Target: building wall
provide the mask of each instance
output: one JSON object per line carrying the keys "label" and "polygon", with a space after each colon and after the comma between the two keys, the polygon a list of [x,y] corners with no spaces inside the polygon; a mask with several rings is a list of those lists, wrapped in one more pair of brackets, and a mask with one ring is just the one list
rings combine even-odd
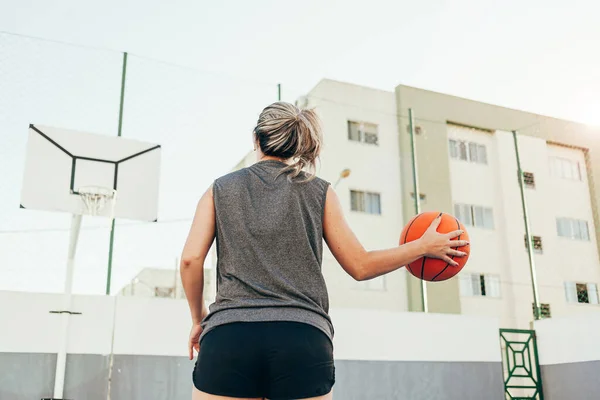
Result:
{"label": "building wall", "polygon": [[[484,165],[450,158],[451,183],[453,203],[471,204],[493,208],[494,229],[468,227],[472,245],[471,257],[463,273],[493,274],[500,277],[501,298],[479,297],[461,297],[462,312],[468,314],[500,316],[503,326],[527,328],[533,316],[531,307],[532,293],[528,258],[524,242],[524,226],[513,138],[512,133],[501,131],[490,132],[448,125],[448,138],[486,145],[489,162]],[[586,304],[567,304],[564,289],[564,281],[600,282],[600,269],[594,231],[590,229],[590,242],[563,238],[557,235],[556,217],[569,217],[588,221],[589,226],[593,228],[593,215],[586,176],[580,181],[570,181],[550,175],[550,156],[558,156],[579,161],[584,166],[584,153],[580,150],[549,144],[540,138],[522,136],[518,138],[523,171],[535,173],[535,188],[525,188],[532,235],[542,236],[543,254],[534,254],[541,301],[550,305],[553,317],[580,312],[600,311],[597,306]]]}
{"label": "building wall", "polygon": [[[535,257],[540,287],[541,301],[551,303],[552,314],[557,316],[573,313],[598,312],[598,305],[566,304],[563,285],[565,279],[598,283],[600,268],[598,261],[598,206],[600,162],[600,131],[578,124],[400,85],[396,89],[397,110],[400,126],[408,125],[408,109],[412,108],[416,117],[416,125],[421,126],[424,133],[417,136],[419,175],[421,191],[427,195],[428,202],[424,208],[451,212],[456,201],[485,202],[494,207],[496,226],[495,232],[479,232],[473,228],[472,256],[465,271],[500,272],[502,281],[502,300],[474,298],[460,298],[458,280],[452,280],[446,285],[430,285],[430,303],[456,310],[454,303],[458,300],[466,313],[499,315],[507,326],[526,326],[532,318],[532,294],[527,255],[523,242],[524,234],[519,190],[516,178],[516,162],[511,130],[518,130],[521,160],[524,171],[534,172],[536,177],[536,190],[526,189],[533,234],[543,236],[544,253]],[[490,146],[488,168],[480,168],[471,164],[459,165],[449,158],[448,138],[454,135],[474,137]],[[582,182],[568,182],[551,179],[549,174],[548,155],[558,154],[584,161],[586,176]],[[566,212],[569,216],[588,220],[591,242],[579,242],[557,237],[555,216]],[[449,128],[449,123],[490,130],[492,134]],[[402,155],[407,151],[408,137],[401,140]],[[404,193],[405,214],[409,213],[408,194]],[[405,182],[411,182],[410,169],[402,174]]]}
{"label": "building wall", "polygon": [[[550,304],[552,315],[559,316],[600,311],[597,305],[566,303],[564,281],[600,283],[600,266],[597,246],[595,180],[595,148],[599,142],[585,126],[400,85],[394,93],[323,79],[302,101],[309,108],[316,107],[324,125],[324,146],[318,175],[335,185],[349,223],[367,249],[377,249],[395,246],[403,225],[414,213],[410,143],[407,114],[409,107],[413,109],[420,133],[416,135],[420,191],[427,196],[421,205],[423,211],[438,210],[453,213],[456,202],[492,207],[494,216],[494,230],[468,227],[472,242],[472,253],[464,273],[496,274],[500,280],[500,298],[460,296],[458,279],[427,285],[431,312],[497,316],[505,327],[528,327],[533,315],[531,281],[524,239],[524,230],[513,140],[510,130],[519,128],[519,143],[523,170],[535,173],[536,189],[526,189],[532,233],[543,237],[544,252],[534,256],[537,267],[541,302]],[[417,311],[421,309],[420,282],[402,269],[372,282],[356,282],[346,274],[325,247],[323,271],[329,288],[332,307],[339,307]],[[450,137],[486,145],[488,164],[482,165],[450,159],[448,143]],[[549,156],[559,156],[579,161],[584,168],[582,182],[555,179],[549,174]],[[556,216],[588,220],[591,241],[578,241],[557,237]],[[350,189],[381,193],[382,216],[350,211]],[[369,145],[348,140],[348,120],[378,124],[379,145]],[[237,167],[247,166],[254,162],[255,154],[251,151]],[[339,173],[347,167],[351,170],[350,176],[338,182]]]}
{"label": "building wall", "polygon": [[[427,132],[435,132],[437,136],[444,137],[445,126],[448,121],[491,130],[518,131],[520,135],[534,137],[552,143],[583,150],[589,183],[589,192],[586,197],[590,197],[594,216],[594,227],[599,226],[598,214],[600,194],[600,140],[598,140],[600,129],[580,124],[479,102],[416,88],[401,85],[396,88],[398,113],[404,121],[408,108],[413,108],[418,118],[418,123],[423,125],[427,128]],[[435,171],[423,171],[425,180],[436,180],[433,176],[427,175]],[[596,241],[600,240],[596,234]]]}
{"label": "building wall", "polygon": [[[598,305],[585,304],[570,304],[566,301],[564,281],[600,282],[600,266],[594,228],[593,213],[586,176],[580,181],[566,181],[550,175],[549,155],[564,154],[575,159],[584,157],[581,151],[551,146],[543,139],[524,135],[518,138],[523,171],[533,172],[535,177],[535,189],[525,189],[526,198],[532,235],[542,236],[543,253],[534,255],[539,290],[540,302],[549,304],[553,318],[581,312],[600,312]],[[533,316],[531,306],[533,299],[528,259],[523,240],[525,232],[520,204],[520,194],[515,176],[516,160],[512,135],[507,132],[496,132],[502,148],[504,164],[502,165],[503,179],[504,214],[506,242],[509,249],[509,262],[505,268],[508,272],[505,284],[508,294],[512,293],[514,304],[511,312],[518,327],[526,327]],[[555,218],[560,216],[577,217],[588,221],[590,233],[590,241],[580,241],[558,237]],[[512,321],[506,316],[502,319],[508,324]]]}
{"label": "building wall", "polygon": [[[458,159],[449,158],[451,197],[451,211],[454,215],[454,204],[465,204],[491,208],[493,213],[494,230],[471,226],[466,226],[471,242],[471,251],[469,260],[460,275],[472,273],[500,276],[502,283],[514,280],[506,267],[509,263],[509,257],[506,250],[507,245],[505,240],[506,222],[503,191],[501,181],[504,154],[499,153],[498,136],[491,132],[452,125],[446,126],[448,139],[484,145],[487,152],[487,164],[480,164]],[[501,298],[483,297],[464,297],[460,298],[462,314],[491,315],[502,317],[503,326],[515,326],[506,320],[511,318],[514,309],[511,293],[501,284]],[[520,199],[518,203],[512,205],[513,209],[520,209]],[[427,149],[423,148],[422,152],[427,158]],[[515,181],[516,173],[512,175]]]}
{"label": "building wall", "polygon": [[[403,225],[398,143],[398,134],[393,93],[325,80],[319,83],[308,95],[308,108],[316,107],[323,124],[324,142],[318,175],[335,185],[342,170],[348,168],[352,171],[349,177],[340,181],[335,188],[349,224],[365,248],[373,250],[397,246]],[[330,252],[325,247],[323,269],[329,290],[332,307],[338,307],[382,309],[403,311],[408,309],[406,294],[406,272],[402,269],[370,282],[355,282],[341,267]],[[352,211],[350,205],[350,190],[356,190],[380,193],[382,215],[374,215]],[[372,123],[378,125],[379,145],[372,145],[348,140],[348,121]]]}

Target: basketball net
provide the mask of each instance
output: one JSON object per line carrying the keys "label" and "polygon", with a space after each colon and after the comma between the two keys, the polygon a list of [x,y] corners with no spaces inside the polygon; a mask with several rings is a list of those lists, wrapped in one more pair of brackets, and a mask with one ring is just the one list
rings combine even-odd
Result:
{"label": "basketball net", "polygon": [[84,205],[84,210],[88,215],[97,216],[99,212],[103,210],[107,203],[111,202],[110,218],[114,218],[114,208],[116,200],[117,191],[115,190],[97,186],[88,186],[79,188],[78,192]]}

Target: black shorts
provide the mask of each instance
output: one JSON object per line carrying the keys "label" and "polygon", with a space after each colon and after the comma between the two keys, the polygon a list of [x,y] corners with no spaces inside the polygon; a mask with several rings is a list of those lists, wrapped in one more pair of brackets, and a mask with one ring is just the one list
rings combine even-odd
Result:
{"label": "black shorts", "polygon": [[241,322],[218,326],[206,334],[201,341],[199,354],[193,374],[193,381],[196,388],[203,392],[215,395],[243,398],[265,398],[273,400],[285,400],[315,397],[329,393],[334,385],[335,371],[333,356],[333,345],[325,333],[308,324],[293,322]]}

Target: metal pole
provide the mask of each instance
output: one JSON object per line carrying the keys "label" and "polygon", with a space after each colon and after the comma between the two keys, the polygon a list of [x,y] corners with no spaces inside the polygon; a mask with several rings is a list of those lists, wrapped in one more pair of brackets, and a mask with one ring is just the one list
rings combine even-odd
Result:
{"label": "metal pole", "polygon": [[526,239],[529,262],[533,293],[534,305],[534,319],[539,320],[541,316],[540,309],[539,293],[537,283],[535,263],[533,251],[533,244],[531,238],[529,220],[524,189],[523,174],[521,167],[520,161],[517,135],[517,131],[512,131],[514,143],[518,173],[518,178],[520,190]]}
{"label": "metal pole", "polygon": [[112,324],[111,345],[111,349],[109,359],[108,377],[107,384],[107,400],[111,400],[112,381],[112,377],[114,368],[114,347],[116,326],[117,302],[120,296],[116,296],[112,299],[113,301],[113,315]]}
{"label": "metal pole", "polygon": [[340,182],[343,178],[340,176],[336,182],[334,183],[333,188],[335,189]]}
{"label": "metal pole", "polygon": [[126,74],[128,54],[129,53],[125,52],[123,54],[122,78],[121,82],[120,103],[119,115],[118,130],[118,136],[120,137],[122,134],[123,111],[124,109],[125,86],[126,82]]}
{"label": "metal pole", "polygon": [[281,85],[279,82],[277,86],[278,88],[278,101],[281,101]]}
{"label": "metal pole", "polygon": [[53,398],[58,399],[63,398],[67,352],[69,324],[72,300],[72,290],[76,249],[81,225],[82,215],[73,215],[71,221],[70,239],[69,243],[68,256],[62,311],[60,315],[62,320],[61,329],[61,342],[57,357],[54,390]]}
{"label": "metal pole", "polygon": [[[411,108],[409,108],[409,129],[411,144],[412,167],[413,183],[414,200],[415,214],[417,215],[421,212],[420,207],[420,201],[418,179],[417,165],[417,161],[416,142],[414,136],[414,119],[413,112]],[[427,288],[425,280],[421,280],[421,297],[423,312],[427,313],[428,311]]]}
{"label": "metal pole", "polygon": [[[122,78],[121,82],[120,103],[119,113],[118,130],[118,136],[120,137],[122,134],[122,126],[123,118],[124,102],[125,94],[126,74],[128,53],[124,51],[123,55]],[[111,220],[111,229],[109,243],[108,265],[107,270],[106,295],[110,294],[111,287],[112,269],[113,251],[114,243],[115,225],[115,221],[114,216]]]}

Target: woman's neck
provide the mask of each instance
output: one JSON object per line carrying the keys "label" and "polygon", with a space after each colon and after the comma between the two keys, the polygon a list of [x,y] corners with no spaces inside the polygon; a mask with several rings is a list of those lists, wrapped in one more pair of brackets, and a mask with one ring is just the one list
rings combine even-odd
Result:
{"label": "woman's neck", "polygon": [[262,152],[258,154],[257,155],[257,162],[269,160],[277,161],[282,162],[287,164],[287,160],[277,157],[264,155]]}

